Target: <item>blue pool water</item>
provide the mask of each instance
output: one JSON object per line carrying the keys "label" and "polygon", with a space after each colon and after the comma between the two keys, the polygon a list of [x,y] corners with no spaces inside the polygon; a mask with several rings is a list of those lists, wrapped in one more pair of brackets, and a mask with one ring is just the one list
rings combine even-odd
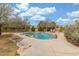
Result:
{"label": "blue pool water", "polygon": [[50,40],[55,38],[55,36],[51,34],[42,32],[35,32],[37,33],[33,32],[24,32],[23,34],[30,37],[30,36],[36,38],[37,39],[46,40]]}

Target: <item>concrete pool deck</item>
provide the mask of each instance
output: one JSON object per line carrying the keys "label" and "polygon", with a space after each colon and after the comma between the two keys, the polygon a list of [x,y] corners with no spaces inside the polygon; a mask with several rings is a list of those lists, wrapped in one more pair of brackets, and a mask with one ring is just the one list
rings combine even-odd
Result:
{"label": "concrete pool deck", "polygon": [[[15,35],[17,35],[21,37],[25,40],[24,42],[26,42],[26,45],[24,46],[26,48],[23,50],[23,47],[21,47],[18,49],[18,52],[21,56],[79,56],[79,47],[77,47],[69,43],[65,39],[62,33],[59,33],[58,38],[57,39],[52,39],[52,40],[39,40],[39,39],[31,38],[24,35],[20,35],[15,33]],[[27,48],[27,45],[29,44],[30,45],[32,46]],[[27,44],[27,43],[29,43]]]}

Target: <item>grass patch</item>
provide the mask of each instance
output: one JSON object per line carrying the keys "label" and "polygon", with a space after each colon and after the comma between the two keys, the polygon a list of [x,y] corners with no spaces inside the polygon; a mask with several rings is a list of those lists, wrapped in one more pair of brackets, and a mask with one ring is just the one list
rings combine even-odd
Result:
{"label": "grass patch", "polygon": [[12,34],[6,34],[1,36],[0,37],[0,56],[16,56],[17,55],[17,51],[18,47],[17,48],[16,43],[11,41],[10,39],[12,38]]}

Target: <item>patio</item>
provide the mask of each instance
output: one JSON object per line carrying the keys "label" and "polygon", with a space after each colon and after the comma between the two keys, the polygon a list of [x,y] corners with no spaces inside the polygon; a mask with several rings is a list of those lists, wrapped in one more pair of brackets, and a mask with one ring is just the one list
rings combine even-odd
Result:
{"label": "patio", "polygon": [[23,47],[28,49],[26,49],[22,51],[20,51],[20,50],[24,49],[20,47],[18,51],[21,56],[71,56],[69,55],[74,56],[75,56],[79,55],[79,48],[67,42],[64,37],[62,33],[60,33],[57,39],[49,40],[39,40],[32,38],[30,38],[26,36],[17,34],[18,35],[21,37],[22,37],[26,40],[26,44],[29,40],[31,43],[30,43],[32,46],[28,48],[27,47],[28,46],[25,46]]}

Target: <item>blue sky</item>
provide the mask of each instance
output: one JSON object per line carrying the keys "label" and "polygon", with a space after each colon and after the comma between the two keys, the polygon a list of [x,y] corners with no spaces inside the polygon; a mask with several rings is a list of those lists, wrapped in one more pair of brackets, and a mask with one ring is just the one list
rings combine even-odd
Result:
{"label": "blue sky", "polygon": [[39,21],[43,21],[47,20],[50,21],[54,21],[58,24],[60,25],[64,25],[72,22],[78,19],[79,17],[79,4],[75,3],[77,4],[71,3],[22,3],[20,4],[11,4],[11,6],[14,10],[14,15],[16,15],[22,18],[22,19],[26,18],[25,19],[27,18],[30,22],[32,25],[37,25]]}

